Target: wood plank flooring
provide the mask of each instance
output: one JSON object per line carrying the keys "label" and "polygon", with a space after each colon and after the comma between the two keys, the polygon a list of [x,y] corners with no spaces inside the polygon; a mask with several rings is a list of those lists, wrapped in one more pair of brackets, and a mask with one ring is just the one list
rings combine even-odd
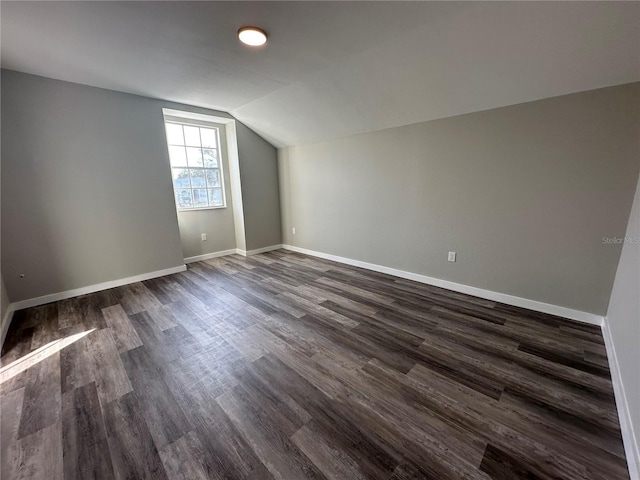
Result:
{"label": "wood plank flooring", "polygon": [[420,479],[542,479],[609,480],[628,479],[606,354],[599,328],[286,251],[276,251],[247,258],[232,256],[191,264],[186,272],[16,312],[3,350],[0,392],[2,479],[374,479],[397,480]]}

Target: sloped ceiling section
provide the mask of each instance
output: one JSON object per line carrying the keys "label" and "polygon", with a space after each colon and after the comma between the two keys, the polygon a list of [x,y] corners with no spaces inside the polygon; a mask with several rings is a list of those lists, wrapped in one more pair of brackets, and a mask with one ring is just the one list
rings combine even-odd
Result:
{"label": "sloped ceiling section", "polygon": [[[640,2],[141,2],[1,2],[1,67],[58,79],[222,110],[229,112],[277,146],[294,145],[514,104],[543,98],[640,80]],[[255,24],[270,32],[268,47],[252,51],[238,44],[235,34],[239,26]]]}

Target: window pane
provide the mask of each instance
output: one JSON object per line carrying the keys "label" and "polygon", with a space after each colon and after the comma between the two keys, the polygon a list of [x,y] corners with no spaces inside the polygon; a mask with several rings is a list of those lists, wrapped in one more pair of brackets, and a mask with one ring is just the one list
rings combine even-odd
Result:
{"label": "window pane", "polygon": [[[191,185],[193,188],[200,187],[204,187],[206,186],[205,181],[205,171],[200,169],[192,169],[190,170],[191,174]],[[195,200],[195,195],[194,198]]]}
{"label": "window pane", "polygon": [[200,137],[199,128],[197,127],[184,126],[184,133],[187,146],[199,146],[201,145],[200,141]]}
{"label": "window pane", "polygon": [[202,146],[205,147],[212,147],[217,148],[217,129],[201,128],[201,132]]}
{"label": "window pane", "polygon": [[184,145],[182,126],[175,124],[167,123],[166,126],[167,140],[169,145]]}
{"label": "window pane", "polygon": [[208,205],[207,195],[207,191],[204,189],[194,189],[193,192],[193,201],[194,207],[207,207]]}
{"label": "window pane", "polygon": [[188,164],[190,167],[203,167],[202,150],[199,148],[186,147],[187,152]]}
{"label": "window pane", "polygon": [[204,165],[205,167],[210,168],[214,168],[218,167],[217,152],[217,150],[211,149],[203,149]]}
{"label": "window pane", "polygon": [[189,173],[188,169],[174,168],[172,170],[173,177],[173,181],[175,189],[188,188],[190,187],[189,177]]}
{"label": "window pane", "polygon": [[209,201],[211,205],[218,206],[223,205],[223,201],[222,190],[221,188],[211,188],[213,189],[208,189],[209,195]]}
{"label": "window pane", "polygon": [[167,122],[165,125],[175,198],[179,209],[218,207],[224,206],[223,182],[219,136],[219,129],[214,127],[208,128]]}
{"label": "window pane", "polygon": [[176,191],[176,202],[179,208],[192,208],[193,206],[192,198],[190,189],[180,189]]}
{"label": "window pane", "polygon": [[221,185],[220,178],[220,174],[218,170],[206,170],[206,174],[207,186],[210,187],[220,187]]}
{"label": "window pane", "polygon": [[170,146],[169,149],[170,161],[172,166],[176,167],[187,166],[187,161],[186,157],[185,148],[181,146]]}

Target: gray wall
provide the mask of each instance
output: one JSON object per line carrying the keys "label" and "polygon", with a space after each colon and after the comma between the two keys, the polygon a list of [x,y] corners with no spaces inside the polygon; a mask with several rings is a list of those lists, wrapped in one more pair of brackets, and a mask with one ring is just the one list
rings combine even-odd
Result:
{"label": "gray wall", "polygon": [[3,344],[8,326],[4,324],[5,315],[8,309],[10,303],[9,299],[4,282],[4,281],[0,275],[0,346]]}
{"label": "gray wall", "polygon": [[10,301],[6,289],[4,281],[0,275],[0,321],[3,320],[9,305]]}
{"label": "gray wall", "polygon": [[[284,243],[597,314],[605,314],[621,247],[602,244],[602,237],[624,235],[640,164],[640,83],[564,96],[508,107],[279,150],[279,161]],[[457,251],[458,262],[447,263],[447,251]]]}
{"label": "gray wall", "polygon": [[[163,124],[162,108],[180,109],[206,114],[230,117],[224,113],[2,70],[2,203],[2,273],[12,302],[181,265],[183,256],[173,195]],[[257,136],[249,130],[239,142],[255,143]],[[275,180],[270,188],[278,189]],[[26,274],[24,279],[18,279],[20,273]],[[279,215],[277,206],[272,217]]]}
{"label": "gray wall", "polygon": [[278,167],[276,150],[272,146],[241,123],[237,122],[238,149],[242,187],[242,192],[247,250],[252,250],[275,245],[282,244],[282,237],[278,180]]}
{"label": "gray wall", "polygon": [[620,368],[627,400],[631,415],[637,445],[640,445],[640,374],[637,369],[640,364],[640,180],[639,180],[628,225],[625,236],[628,240],[624,243],[614,283],[608,310],[607,316]]}

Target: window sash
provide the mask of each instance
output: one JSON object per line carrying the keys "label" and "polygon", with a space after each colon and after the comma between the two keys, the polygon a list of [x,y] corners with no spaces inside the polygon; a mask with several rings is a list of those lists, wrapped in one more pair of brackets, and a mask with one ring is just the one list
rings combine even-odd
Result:
{"label": "window sash", "polygon": [[[165,133],[167,141],[167,147],[180,147],[184,149],[185,165],[174,165],[170,157],[172,185],[176,207],[180,211],[226,208],[226,194],[225,190],[219,127],[212,125],[203,126],[200,122],[193,124],[187,121],[181,122],[165,119]],[[200,146],[188,145],[184,130],[185,126],[198,128]],[[182,144],[169,141],[169,136],[166,131],[168,125],[176,125],[181,127],[182,135]],[[187,148],[199,149],[202,160],[202,165],[194,166],[190,165]],[[202,129],[215,130],[215,146],[204,146],[202,139]],[[207,205],[195,206],[195,190],[205,190],[207,198]],[[186,179],[189,185],[176,186],[176,178],[174,174],[175,170],[183,170],[187,172]],[[205,166],[204,150],[211,150],[215,153],[216,166]],[[204,178],[204,186],[194,186],[192,180],[192,171],[201,171]],[[189,191],[191,206],[181,206],[179,199],[179,193]],[[219,185],[208,185],[208,178],[207,171],[215,172],[219,181]],[[217,190],[222,198],[220,204],[213,203],[213,195]]]}

